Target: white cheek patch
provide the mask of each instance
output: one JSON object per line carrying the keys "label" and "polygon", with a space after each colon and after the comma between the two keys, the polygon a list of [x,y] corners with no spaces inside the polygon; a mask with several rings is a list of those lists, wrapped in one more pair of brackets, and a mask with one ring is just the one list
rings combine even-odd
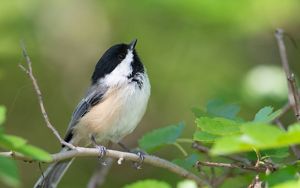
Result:
{"label": "white cheek patch", "polygon": [[123,83],[127,83],[128,78],[127,78],[132,72],[132,68],[131,63],[133,60],[133,54],[131,50],[128,50],[126,57],[122,60],[120,64],[109,74],[108,74],[103,78],[104,79],[100,81],[108,86],[118,85]]}

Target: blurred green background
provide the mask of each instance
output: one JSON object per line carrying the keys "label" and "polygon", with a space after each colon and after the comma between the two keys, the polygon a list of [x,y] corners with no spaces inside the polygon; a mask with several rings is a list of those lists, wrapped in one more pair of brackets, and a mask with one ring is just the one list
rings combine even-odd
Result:
{"label": "blurred green background", "polygon": [[[280,67],[280,61],[273,33],[277,27],[283,27],[299,44],[300,30],[300,2],[296,0],[226,0],[187,0],[183,1],[159,0],[130,1],[60,0],[45,1],[33,0],[0,1],[0,104],[4,104],[8,109],[6,128],[6,132],[26,138],[32,143],[52,153],[60,150],[60,145],[44,124],[30,80],[26,76],[18,67],[18,63],[23,62],[20,47],[20,40],[24,41],[33,62],[33,67],[44,96],[44,101],[51,120],[62,135],[64,132],[74,108],[87,89],[94,66],[104,51],[113,44],[130,41],[134,38],[138,38],[137,50],[148,71],[152,86],[152,93],[147,112],[139,127],[124,140],[130,147],[136,147],[138,139],[147,131],[183,120],[188,127],[184,135],[190,138],[195,128],[193,115],[190,109],[196,106],[202,108],[209,99],[220,98],[228,102],[236,103],[242,106],[241,114],[246,118],[252,118],[255,111],[264,105],[271,105],[278,108],[286,102],[286,83]],[[162,179],[175,185],[179,178],[163,170],[146,165],[138,172],[128,164],[120,166],[115,165],[109,175],[104,187],[119,187],[139,179],[150,178]],[[77,159],[64,178],[60,187],[85,187],[87,182],[97,163],[95,158]],[[31,187],[40,174],[37,164],[19,162],[23,187]],[[297,74],[300,67],[297,63],[300,59],[299,51],[290,40],[286,40],[291,67]],[[160,151],[157,155],[170,159],[182,155],[175,149],[171,147]]]}

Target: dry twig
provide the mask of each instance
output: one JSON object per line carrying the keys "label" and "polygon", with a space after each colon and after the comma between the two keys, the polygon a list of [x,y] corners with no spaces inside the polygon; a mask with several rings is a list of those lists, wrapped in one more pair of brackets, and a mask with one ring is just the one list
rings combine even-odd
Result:
{"label": "dry twig", "polygon": [[201,166],[214,167],[218,167],[229,168],[234,169],[234,168],[238,169],[251,171],[258,172],[265,172],[268,168],[269,167],[261,166],[251,166],[240,164],[223,163],[213,162],[209,162],[197,161],[196,166]]}
{"label": "dry twig", "polygon": [[279,50],[281,59],[281,62],[287,78],[288,88],[289,93],[288,97],[290,105],[292,106],[296,117],[298,121],[300,120],[300,116],[299,99],[299,94],[296,83],[295,76],[290,70],[287,56],[286,49],[283,38],[284,32],[284,30],[279,28],[275,31],[275,36],[277,40]]}
{"label": "dry twig", "polygon": [[22,42],[21,45],[23,56],[24,57],[27,64],[27,68],[26,68],[21,64],[19,64],[19,67],[28,75],[31,80],[34,87],[34,89],[37,95],[40,108],[41,111],[45,122],[47,126],[53,133],[62,145],[64,145],[72,149],[76,148],[72,145],[64,141],[61,137],[58,132],[51,123],[47,114],[44,104],[41,91],[38,84],[36,79],[32,71],[32,65],[30,57],[29,57],[26,49],[24,44]]}
{"label": "dry twig", "polygon": [[[165,169],[182,177],[193,180],[200,186],[205,184],[205,182],[199,178],[199,177],[183,168],[173,163],[161,158],[154,156],[150,155],[146,155],[144,161],[144,163],[149,164],[153,166]],[[75,157],[98,157],[99,155],[99,150],[95,148],[76,147],[76,149],[67,151],[66,152],[58,153],[52,155],[52,160],[47,163],[50,163],[71,159]],[[139,162],[140,160],[139,156],[133,153],[117,151],[118,150],[109,150],[108,148],[106,155],[108,157],[116,159],[123,158],[123,159],[132,161]],[[37,162],[33,159],[14,152],[0,152],[0,156],[28,162]]]}
{"label": "dry twig", "polygon": [[113,164],[113,163],[115,160],[111,158],[107,158],[105,162],[107,164],[105,165],[98,165],[95,170],[88,183],[87,187],[90,188],[94,188],[101,187],[104,183],[107,175]]}
{"label": "dry twig", "polygon": [[[224,156],[226,155],[222,156],[223,157],[231,160],[236,162],[243,163],[249,165],[252,163],[247,159],[239,156]],[[197,150],[202,153],[208,154],[209,152],[209,148],[206,147],[197,142],[195,142],[192,144],[192,148],[196,149]]]}

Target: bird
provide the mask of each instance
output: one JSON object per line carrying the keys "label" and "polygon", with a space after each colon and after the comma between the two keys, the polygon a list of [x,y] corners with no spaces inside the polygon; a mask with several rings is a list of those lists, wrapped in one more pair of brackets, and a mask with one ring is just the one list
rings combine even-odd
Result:
{"label": "bird", "polygon": [[[114,45],[104,52],[104,53],[97,63],[91,78],[91,83],[85,95],[78,104],[73,113],[65,135],[65,141],[75,146],[83,146],[87,147],[93,144],[98,147],[102,158],[105,153],[106,149],[104,145],[108,143],[120,143],[120,141],[134,130],[141,120],[145,113],[150,95],[151,86],[146,69],[140,59],[135,48],[137,43],[137,38],[128,44],[123,43]],[[66,161],[62,161],[51,164],[37,181],[34,186],[36,188],[55,188],[58,184],[66,171],[74,159]],[[63,145],[60,152],[64,152],[71,149]]]}

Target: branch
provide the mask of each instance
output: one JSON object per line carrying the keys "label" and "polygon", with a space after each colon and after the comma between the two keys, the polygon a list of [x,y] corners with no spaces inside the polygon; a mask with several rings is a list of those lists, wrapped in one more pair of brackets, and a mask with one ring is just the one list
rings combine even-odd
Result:
{"label": "branch", "polygon": [[[193,180],[200,186],[204,186],[205,182],[199,178],[199,177],[183,168],[173,163],[161,158],[151,155],[146,155],[143,163],[149,164],[153,166],[165,169],[173,173],[185,178]],[[53,154],[52,156],[52,160],[47,163],[51,163],[66,160],[71,159],[75,157],[99,157],[99,150],[95,148],[76,147],[76,149],[70,150],[65,152]],[[106,155],[108,157],[118,159],[118,164],[122,164],[122,161],[127,160],[138,162],[141,160],[139,158],[136,154],[114,150],[109,150],[108,148]],[[0,152],[0,156],[10,158],[27,162],[37,162],[33,159],[14,152]]]}
{"label": "branch", "polygon": [[263,167],[250,166],[239,164],[222,163],[214,162],[207,162],[197,161],[196,166],[199,167],[203,166],[214,167],[221,167],[234,169],[234,168],[238,169],[251,171],[258,172],[267,172],[265,171],[269,168],[268,167],[262,166]]}
{"label": "branch", "polygon": [[[236,156],[230,156],[220,155],[223,157],[240,163],[248,164],[248,165],[252,163],[247,159],[242,157]],[[201,145],[197,142],[195,142],[192,144],[192,148],[193,148],[199,151],[200,152],[207,154],[209,153],[209,148],[205,147],[206,146]]]}
{"label": "branch", "polygon": [[22,51],[23,57],[24,57],[27,64],[27,68],[26,68],[21,64],[19,64],[19,67],[28,75],[31,80],[35,91],[38,98],[39,105],[45,122],[47,127],[50,129],[62,145],[64,145],[72,149],[74,149],[74,146],[64,141],[61,137],[58,132],[51,123],[47,114],[44,104],[41,91],[38,84],[36,79],[32,71],[32,65],[30,57],[29,57],[26,49],[24,44],[22,42],[21,45]]}
{"label": "branch", "polygon": [[285,44],[283,39],[284,31],[283,29],[278,28],[275,32],[275,36],[277,40],[279,50],[281,59],[281,62],[287,78],[289,95],[288,96],[289,102],[291,106],[292,106],[297,120],[300,121],[300,117],[299,98],[299,94],[296,83],[295,76],[290,70],[287,57]]}
{"label": "branch", "polygon": [[102,186],[105,181],[106,177],[109,172],[111,168],[113,163],[115,160],[111,158],[107,158],[105,162],[105,165],[97,165],[96,169],[90,179],[87,186],[89,188],[96,188]]}

